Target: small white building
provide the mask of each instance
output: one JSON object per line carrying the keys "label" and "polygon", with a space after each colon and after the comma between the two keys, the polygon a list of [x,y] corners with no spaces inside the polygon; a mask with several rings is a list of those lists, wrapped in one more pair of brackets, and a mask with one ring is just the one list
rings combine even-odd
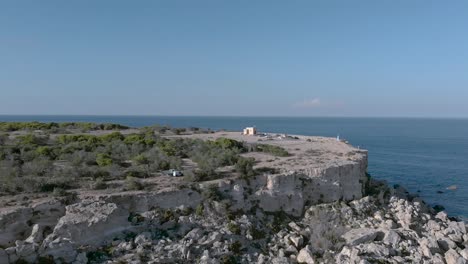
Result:
{"label": "small white building", "polygon": [[243,135],[256,135],[257,133],[257,131],[255,127],[246,127],[243,131]]}

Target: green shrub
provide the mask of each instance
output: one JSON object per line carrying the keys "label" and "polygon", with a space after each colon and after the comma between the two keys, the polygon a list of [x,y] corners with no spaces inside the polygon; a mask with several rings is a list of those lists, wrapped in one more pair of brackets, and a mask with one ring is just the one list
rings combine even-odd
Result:
{"label": "green shrub", "polygon": [[32,134],[28,134],[26,135],[19,136],[15,139],[19,142],[20,145],[28,145],[33,146],[40,145],[44,144],[44,141],[45,139],[39,137]]}
{"label": "green shrub", "polygon": [[241,230],[239,226],[233,222],[229,222],[231,223],[228,223],[227,227],[230,232],[234,234],[239,235],[241,234]]}
{"label": "green shrub", "polygon": [[213,185],[210,185],[202,191],[202,195],[206,200],[215,201],[219,201],[223,198],[222,194],[219,190],[217,185],[215,184],[211,184]]}
{"label": "green shrub", "polygon": [[124,137],[121,133],[117,132],[112,132],[112,133],[105,135],[101,136],[100,139],[104,142],[111,142],[117,140],[123,140],[124,138]]}
{"label": "green shrub", "polygon": [[101,178],[97,178],[95,182],[93,182],[91,188],[95,190],[98,190],[107,189],[107,185],[105,181]]}
{"label": "green shrub", "polygon": [[256,159],[250,158],[246,158],[240,157],[242,158],[239,158],[235,166],[235,170],[239,173],[242,178],[249,178],[254,176],[255,174],[253,167],[255,160]]}
{"label": "green shrub", "polygon": [[98,153],[96,159],[96,164],[97,162],[98,166],[103,167],[108,166],[113,164],[113,159],[112,161],[111,157],[107,154]]}
{"label": "green shrub", "polygon": [[204,207],[202,203],[200,203],[196,208],[195,213],[197,214],[195,215],[202,216],[204,215]]}
{"label": "green shrub", "polygon": [[235,140],[221,137],[221,138],[216,139],[214,142],[214,144],[224,149],[237,150],[243,150],[244,148],[244,147],[243,143],[240,142]]}
{"label": "green shrub", "polygon": [[125,183],[125,189],[128,190],[142,190],[143,188],[143,186],[140,181],[133,177],[127,177]]}
{"label": "green shrub", "polygon": [[237,258],[231,255],[223,255],[222,257],[221,255],[220,262],[222,264],[237,264],[239,263],[237,259],[235,259]]}
{"label": "green shrub", "polygon": [[250,234],[251,234],[253,239],[256,240],[262,239],[265,238],[266,235],[264,231],[261,230],[256,228],[253,226],[252,225],[249,229]]}
{"label": "green shrub", "polygon": [[290,153],[285,150],[284,148],[277,146],[265,144],[257,144],[253,146],[253,151],[268,153],[275,156],[284,157],[290,156]]}
{"label": "green shrub", "polygon": [[171,220],[175,220],[175,215],[173,211],[169,209],[168,209],[166,210],[165,210],[161,220],[162,224],[163,223],[167,222]]}
{"label": "green shrub", "polygon": [[54,152],[53,153],[53,149],[47,146],[41,146],[37,148],[35,152],[36,152],[37,155],[47,157],[51,159],[55,159],[56,156]]}
{"label": "green shrub", "polygon": [[240,253],[242,248],[242,244],[238,241],[237,241],[233,242],[233,243],[229,245],[229,250],[235,254],[239,254]]}

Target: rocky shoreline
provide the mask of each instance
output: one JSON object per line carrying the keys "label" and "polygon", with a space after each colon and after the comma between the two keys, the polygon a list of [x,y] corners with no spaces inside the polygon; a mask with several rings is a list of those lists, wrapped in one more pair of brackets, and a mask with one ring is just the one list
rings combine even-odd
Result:
{"label": "rocky shoreline", "polygon": [[[295,217],[281,212],[266,212],[260,209],[245,211],[239,209],[234,210],[226,199],[205,196],[202,202],[193,209],[182,205],[172,210],[157,208],[140,214],[130,215],[115,204],[103,200],[83,201],[66,206],[66,212],[60,211],[61,201],[39,205],[33,209],[32,214],[42,213],[43,222],[34,224],[30,235],[26,239],[15,241],[14,246],[0,250],[0,263],[203,263],[449,263],[468,263],[468,237],[465,223],[452,220],[443,212],[437,213],[418,198],[410,195],[401,187],[394,189],[381,182],[371,180],[367,187],[368,196],[349,202],[342,201],[306,206],[303,216]],[[51,220],[57,217],[51,213],[62,214],[52,233],[46,237],[47,217]],[[19,225],[21,218],[17,215],[9,215]],[[22,210],[21,216],[25,218],[28,213]],[[7,215],[2,213],[2,224]]]}

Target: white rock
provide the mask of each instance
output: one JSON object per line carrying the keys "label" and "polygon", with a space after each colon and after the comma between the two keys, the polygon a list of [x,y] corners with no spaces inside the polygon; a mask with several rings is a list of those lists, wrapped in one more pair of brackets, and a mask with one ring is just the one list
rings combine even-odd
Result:
{"label": "white rock", "polygon": [[308,245],[305,248],[301,249],[297,257],[297,261],[300,263],[313,264],[315,264],[315,260],[313,257],[312,251],[310,249]]}
{"label": "white rock", "polygon": [[365,228],[362,228],[358,229],[353,229],[344,234],[343,237],[346,241],[347,244],[352,245],[356,245],[372,241],[376,238],[379,233],[379,231],[374,229]]}
{"label": "white rock", "polygon": [[209,234],[209,236],[204,241],[200,241],[200,244],[205,245],[210,245],[220,240],[222,236],[222,234],[216,231]]}
{"label": "white rock", "polygon": [[286,253],[291,254],[297,254],[298,252],[298,251],[295,246],[291,245],[289,245],[285,250]]}
{"label": "white rock", "polygon": [[275,257],[277,258],[273,258],[271,261],[272,264],[290,264],[290,260],[289,262],[288,258],[284,257]]}
{"label": "white rock", "polygon": [[185,237],[183,238],[186,239],[191,239],[196,240],[200,239],[203,234],[203,231],[199,228],[194,228],[194,229],[187,233]]}
{"label": "white rock", "polygon": [[444,222],[447,222],[448,218],[448,215],[443,211],[438,213],[437,214],[435,217],[435,218],[440,220]]}
{"label": "white rock", "polygon": [[396,247],[400,241],[401,239],[397,232],[396,232],[393,230],[389,230],[385,232],[384,233],[384,237],[382,241],[384,243],[387,245],[391,245],[392,247]]}
{"label": "white rock", "polygon": [[466,260],[468,260],[468,248],[466,248],[460,251],[460,255]]}
{"label": "white rock", "polygon": [[451,221],[448,223],[448,227],[452,229],[456,233],[467,234],[466,226],[465,226],[464,222]]}
{"label": "white rock", "polygon": [[152,239],[151,238],[151,233],[147,232],[143,232],[143,233],[137,236],[136,236],[134,240],[135,244],[140,245],[148,243],[150,243]]}
{"label": "white rock", "polygon": [[465,259],[458,254],[455,250],[451,249],[445,253],[445,259],[447,263],[448,264],[465,264],[467,263]]}
{"label": "white rock", "polygon": [[371,244],[366,244],[360,245],[363,247],[360,247],[362,251],[368,253],[366,254],[372,255],[378,257],[386,257],[390,255],[390,251],[389,250],[386,246],[374,244],[375,243],[369,243]]}
{"label": "white rock", "polygon": [[421,251],[425,257],[426,256],[428,258],[432,258],[433,256],[433,254],[441,252],[441,251],[438,244],[436,240],[431,237],[422,237],[419,242]]}
{"label": "white rock", "polygon": [[258,257],[257,262],[257,264],[265,264],[266,262],[265,258],[266,260],[266,257],[262,254],[261,253]]}
{"label": "white rock", "polygon": [[301,232],[302,231],[301,227],[297,225],[298,224],[294,222],[290,222],[288,225],[290,228],[297,232]]}
{"label": "white rock", "polygon": [[76,248],[83,245],[93,247],[101,246],[106,241],[132,227],[128,219],[129,212],[119,207],[114,203],[107,203],[103,201],[87,201],[70,205],[66,207],[66,214],[58,222],[54,229],[53,233],[46,237],[41,248],[41,255],[52,255],[56,258],[62,258],[67,262],[73,262],[77,254]]}
{"label": "white rock", "polygon": [[40,242],[43,238],[43,234],[42,233],[43,231],[39,224],[35,224],[32,229],[31,234],[25,241],[25,242],[32,243],[36,243]]}
{"label": "white rock", "polygon": [[289,240],[293,243],[296,248],[297,248],[301,247],[303,243],[303,239],[302,236],[298,236],[292,235],[294,236],[290,236]]}

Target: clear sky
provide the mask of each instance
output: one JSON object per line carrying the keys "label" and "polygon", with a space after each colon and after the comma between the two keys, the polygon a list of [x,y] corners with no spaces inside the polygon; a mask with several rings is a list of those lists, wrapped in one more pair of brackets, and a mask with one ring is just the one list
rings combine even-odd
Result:
{"label": "clear sky", "polygon": [[468,1],[393,0],[351,1],[316,0],[312,1],[264,1],[246,0],[180,1],[176,0],[128,1],[107,0],[91,1],[30,1],[0,1],[0,114],[194,115],[313,116],[381,116],[468,117]]}

